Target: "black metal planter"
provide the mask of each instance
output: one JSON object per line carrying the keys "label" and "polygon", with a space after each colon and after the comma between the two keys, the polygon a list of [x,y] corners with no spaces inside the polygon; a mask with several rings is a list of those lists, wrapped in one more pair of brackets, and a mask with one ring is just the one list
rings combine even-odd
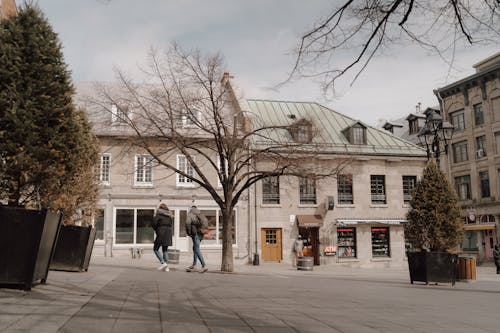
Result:
{"label": "black metal planter", "polygon": [[50,212],[46,210],[29,210],[22,208],[17,208],[0,206],[0,286],[5,287],[11,287],[28,290],[37,282],[45,283],[47,278],[51,259],[52,258],[62,217],[59,213]]}
{"label": "black metal planter", "polygon": [[54,255],[50,267],[51,270],[73,271],[75,272],[82,271],[87,271],[89,264],[94,244],[96,233],[96,229],[91,226],[85,227],[70,225],[69,226],[63,225],[60,231]]}
{"label": "black metal planter", "polygon": [[428,283],[430,282],[443,283],[452,283],[453,286],[456,281],[456,270],[458,258],[458,255],[444,252],[408,252],[407,255],[410,275],[410,279],[412,284],[416,281]]}

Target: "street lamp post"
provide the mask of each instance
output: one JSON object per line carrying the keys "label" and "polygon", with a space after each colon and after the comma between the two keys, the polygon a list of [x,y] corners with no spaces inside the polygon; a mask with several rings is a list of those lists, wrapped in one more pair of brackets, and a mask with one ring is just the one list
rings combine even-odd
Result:
{"label": "street lamp post", "polygon": [[[431,112],[427,113],[425,124],[417,135],[421,143],[425,145],[427,152],[427,160],[434,158],[438,167],[440,166],[440,157],[441,153],[448,154],[448,144],[452,137],[454,126],[447,121],[444,121],[438,111],[431,109]],[[443,147],[441,147],[441,142],[443,142]]]}

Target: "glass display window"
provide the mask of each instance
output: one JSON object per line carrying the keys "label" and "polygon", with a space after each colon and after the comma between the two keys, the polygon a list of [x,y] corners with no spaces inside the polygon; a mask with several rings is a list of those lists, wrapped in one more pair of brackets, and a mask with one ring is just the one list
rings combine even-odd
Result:
{"label": "glass display window", "polygon": [[372,243],[372,253],[373,257],[390,257],[390,233],[388,227],[371,227]]}
{"label": "glass display window", "polygon": [[339,257],[344,258],[355,258],[357,255],[356,232],[355,226],[350,228],[337,228],[338,244],[338,253]]}
{"label": "glass display window", "polygon": [[115,244],[137,244],[152,243],[154,240],[154,231],[151,227],[155,210],[153,209],[116,209],[115,222]]}

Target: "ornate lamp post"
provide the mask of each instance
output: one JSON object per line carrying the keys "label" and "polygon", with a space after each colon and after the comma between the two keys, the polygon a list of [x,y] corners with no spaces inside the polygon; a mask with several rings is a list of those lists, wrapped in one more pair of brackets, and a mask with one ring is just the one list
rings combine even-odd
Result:
{"label": "ornate lamp post", "polygon": [[[448,154],[448,144],[452,137],[454,126],[450,123],[443,120],[440,114],[437,111],[433,110],[427,114],[426,121],[424,126],[417,135],[422,145],[425,144],[427,152],[427,160],[434,158],[439,168],[440,163],[440,157],[441,153]],[[441,146],[441,142],[443,142],[443,147]]]}

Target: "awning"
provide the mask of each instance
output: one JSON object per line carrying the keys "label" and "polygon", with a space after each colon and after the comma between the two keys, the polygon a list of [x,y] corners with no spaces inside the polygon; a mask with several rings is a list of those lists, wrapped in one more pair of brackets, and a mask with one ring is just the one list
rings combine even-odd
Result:
{"label": "awning", "polygon": [[338,219],[337,222],[338,225],[352,225],[369,224],[373,224],[394,225],[401,225],[409,223],[405,220],[399,220],[401,219],[393,220],[388,220],[366,219],[358,219],[348,220]]}
{"label": "awning", "polygon": [[463,227],[464,230],[493,230],[495,229],[495,225],[493,224],[465,224]]}
{"label": "awning", "polygon": [[319,215],[298,215],[296,216],[299,227],[320,227],[323,225],[323,221],[321,216]]}

